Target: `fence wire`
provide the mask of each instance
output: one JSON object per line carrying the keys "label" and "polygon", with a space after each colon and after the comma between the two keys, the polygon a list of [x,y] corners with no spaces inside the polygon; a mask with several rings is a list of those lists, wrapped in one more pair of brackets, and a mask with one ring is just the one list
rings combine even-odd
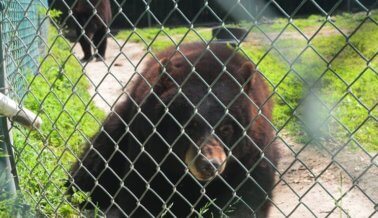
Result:
{"label": "fence wire", "polygon": [[2,17],[2,35],[4,63],[8,82],[13,89],[12,93],[19,97],[25,94],[27,83],[25,78],[26,74],[36,73],[39,65],[38,60],[44,50],[42,41],[47,35],[46,24],[42,23],[46,13],[47,1],[9,1],[3,2]]}
{"label": "fence wire", "polygon": [[17,172],[18,195],[4,201],[0,194],[0,216],[73,217],[77,216],[138,217],[182,216],[205,217],[215,216],[266,217],[377,217],[378,186],[377,179],[378,124],[377,119],[378,81],[377,64],[378,11],[376,1],[297,1],[296,6],[280,1],[179,1],[69,0],[63,1],[17,0],[3,2],[1,25],[4,87],[6,94],[42,118],[43,123],[40,129],[28,129],[12,121],[9,130],[13,137],[11,144]]}

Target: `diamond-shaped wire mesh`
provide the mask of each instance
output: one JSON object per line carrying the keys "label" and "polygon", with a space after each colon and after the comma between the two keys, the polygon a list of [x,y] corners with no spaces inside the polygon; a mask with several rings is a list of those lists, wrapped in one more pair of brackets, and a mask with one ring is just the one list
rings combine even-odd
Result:
{"label": "diamond-shaped wire mesh", "polygon": [[[5,0],[2,7],[1,34],[3,92],[18,102],[17,110],[31,110],[44,121],[40,128],[24,128],[13,116],[8,128],[13,140],[3,139],[9,146],[0,150],[0,160],[10,158],[18,192],[13,196],[0,194],[0,216],[40,216],[55,217],[98,216],[121,217],[169,216],[304,217],[377,217],[377,142],[378,128],[377,117],[378,75],[377,71],[378,5],[376,1],[270,0],[194,1],[172,0],[159,1],[145,0]],[[4,168],[0,163],[0,192],[5,190],[2,186]]]}

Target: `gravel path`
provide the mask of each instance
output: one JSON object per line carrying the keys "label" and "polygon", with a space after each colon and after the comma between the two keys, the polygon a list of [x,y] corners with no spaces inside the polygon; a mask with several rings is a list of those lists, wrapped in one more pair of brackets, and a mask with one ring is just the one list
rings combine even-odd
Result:
{"label": "gravel path", "polygon": [[[84,64],[84,70],[91,84],[89,91],[92,96],[96,96],[94,98],[95,105],[107,112],[108,114],[114,104],[121,96],[125,87],[129,87],[129,81],[135,71],[137,71],[143,68],[143,63],[139,63],[144,55],[143,47],[139,44],[131,42],[125,43],[121,41],[109,38],[105,62],[101,61],[94,61]],[[73,51],[79,59],[84,56],[82,50],[79,44],[76,44]]]}
{"label": "gravel path", "polygon": [[[288,137],[283,137],[286,143],[278,143],[278,149],[280,150],[281,158],[278,166],[278,170],[281,175],[281,180],[278,180],[278,172],[276,177],[279,182],[273,191],[273,200],[277,207],[273,209],[270,217],[282,217],[286,216],[295,217],[355,217],[357,218],[368,217],[374,213],[375,209],[374,202],[378,201],[378,183],[377,185],[378,171],[376,165],[371,164],[370,157],[363,153],[357,151],[340,153],[333,158],[330,154],[312,145],[306,146],[295,143]],[[378,217],[376,214],[371,217]]]}

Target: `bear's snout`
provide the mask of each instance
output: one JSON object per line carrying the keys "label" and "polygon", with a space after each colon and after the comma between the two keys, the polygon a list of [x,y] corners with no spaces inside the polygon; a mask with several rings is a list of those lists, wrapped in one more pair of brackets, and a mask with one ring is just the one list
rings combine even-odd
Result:
{"label": "bear's snout", "polygon": [[218,174],[223,173],[226,165],[226,160],[227,156],[222,145],[215,139],[210,139],[200,148],[196,148],[195,146],[191,146],[186,153],[185,157],[185,161],[190,171],[198,180],[202,181],[206,181],[211,179]]}
{"label": "bear's snout", "polygon": [[218,160],[208,160],[205,158],[198,158],[201,160],[195,162],[197,166],[196,166],[200,173],[206,177],[211,178],[216,175],[221,166],[222,163]]}

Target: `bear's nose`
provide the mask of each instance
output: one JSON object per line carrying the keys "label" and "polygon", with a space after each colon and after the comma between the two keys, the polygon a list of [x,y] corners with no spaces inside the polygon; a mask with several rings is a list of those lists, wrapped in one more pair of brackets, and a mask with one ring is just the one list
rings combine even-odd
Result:
{"label": "bear's nose", "polygon": [[218,170],[221,164],[219,161],[215,160],[211,160],[210,163],[214,169],[214,170]]}
{"label": "bear's nose", "polygon": [[221,165],[221,163],[217,160],[203,160],[201,164],[200,162],[201,167],[200,168],[203,174],[210,177],[210,176],[214,176],[218,170]]}

